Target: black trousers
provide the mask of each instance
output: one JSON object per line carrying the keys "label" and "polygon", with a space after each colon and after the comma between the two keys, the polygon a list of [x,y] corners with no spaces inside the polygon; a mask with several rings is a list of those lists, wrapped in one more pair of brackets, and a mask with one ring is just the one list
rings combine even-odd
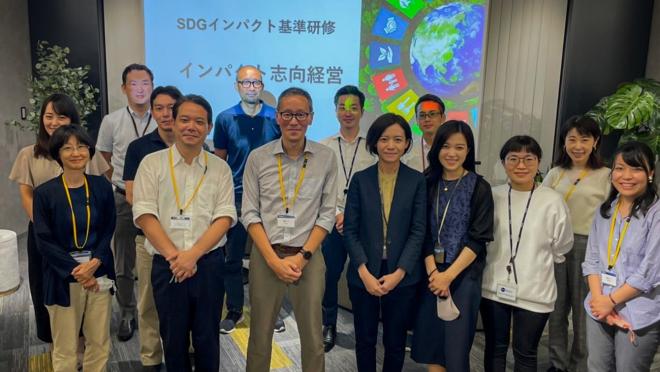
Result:
{"label": "black trousers", "polygon": [[36,330],[37,337],[42,341],[48,343],[52,343],[52,339],[49,314],[44,304],[43,277],[43,259],[37,248],[33,224],[31,221],[28,226],[27,246],[28,264],[28,273],[30,292],[35,314]]}
{"label": "black trousers", "polygon": [[197,263],[197,271],[195,275],[181,283],[171,282],[172,274],[168,263],[160,254],[153,257],[152,280],[154,299],[160,322],[160,332],[163,343],[167,371],[192,371],[188,355],[190,334],[192,332],[192,341],[195,351],[195,370],[201,372],[215,372],[219,370],[219,330],[220,312],[224,295],[223,277],[224,255],[221,249],[217,249],[203,256]]}
{"label": "black trousers", "polygon": [[487,299],[482,298],[480,309],[485,332],[486,343],[484,355],[484,366],[486,372],[504,372],[506,368],[506,357],[508,349],[510,334],[513,333],[514,372],[537,372],[537,354],[539,342],[550,313],[538,313]]}
{"label": "black trousers", "polygon": [[401,287],[397,287],[386,295],[381,297],[372,296],[363,288],[357,286],[349,285],[349,295],[352,302],[356,343],[356,355],[358,372],[376,372],[376,345],[377,341],[379,312],[382,316],[384,353],[383,372],[400,372],[403,367],[405,355],[405,347],[409,318],[415,315],[412,310],[417,291],[417,285],[412,285]]}
{"label": "black trousers", "polygon": [[325,282],[325,290],[322,303],[323,317],[323,326],[336,326],[338,313],[338,282],[344,269],[347,257],[347,252],[344,245],[343,238],[334,227],[333,231],[327,236],[322,245],[322,251],[326,265]]}

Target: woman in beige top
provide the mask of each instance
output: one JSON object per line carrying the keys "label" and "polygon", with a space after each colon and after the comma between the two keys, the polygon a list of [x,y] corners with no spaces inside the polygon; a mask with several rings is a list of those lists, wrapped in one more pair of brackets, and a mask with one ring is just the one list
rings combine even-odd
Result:
{"label": "woman in beige top", "polygon": [[[610,169],[604,166],[597,152],[601,132],[597,123],[592,118],[575,116],[569,119],[563,127],[560,134],[560,141],[563,145],[554,167],[548,173],[543,183],[562,194],[569,208],[574,235],[574,244],[563,263],[555,264],[555,278],[557,285],[557,298],[554,309],[549,318],[549,349],[551,365],[549,371],[586,371],[586,318],[582,303],[588,291],[587,284],[582,274],[581,265],[584,260],[588,235],[590,231],[594,214],[609,194],[610,184],[609,178]],[[572,349],[568,351],[568,316],[572,311],[573,335]]]}
{"label": "woman in beige top", "polygon": [[[27,248],[28,258],[28,272],[31,296],[34,307],[37,330],[37,337],[44,342],[52,343],[49,315],[44,304],[42,265],[42,259],[37,250],[34,234],[33,223],[33,189],[53,178],[58,177],[62,172],[60,165],[50,157],[48,150],[48,142],[53,132],[61,126],[80,122],[80,118],[74,103],[70,97],[64,94],[56,93],[48,97],[41,106],[39,127],[35,144],[24,147],[18,154],[10,174],[9,179],[19,184],[19,191],[22,205],[29,219]],[[88,164],[86,173],[93,175],[103,175],[110,167],[101,155],[95,155]]]}

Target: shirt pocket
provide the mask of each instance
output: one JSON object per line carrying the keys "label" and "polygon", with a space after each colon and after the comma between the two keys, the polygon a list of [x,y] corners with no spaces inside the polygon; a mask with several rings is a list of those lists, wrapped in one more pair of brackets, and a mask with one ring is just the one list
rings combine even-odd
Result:
{"label": "shirt pocket", "polygon": [[318,177],[305,177],[301,185],[298,197],[301,200],[313,200],[320,197],[322,193],[322,179]]}

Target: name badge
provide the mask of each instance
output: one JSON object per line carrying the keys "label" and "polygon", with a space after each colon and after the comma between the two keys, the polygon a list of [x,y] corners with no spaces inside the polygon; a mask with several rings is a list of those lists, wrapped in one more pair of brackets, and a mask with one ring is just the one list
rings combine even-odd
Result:
{"label": "name badge", "polygon": [[192,228],[192,217],[188,215],[173,215],[175,216],[171,216],[170,224],[170,228],[174,230],[191,230]]}
{"label": "name badge", "polygon": [[499,282],[501,283],[497,283],[496,292],[497,297],[505,300],[512,301],[516,301],[517,291],[517,284],[509,282],[503,283]]}
{"label": "name badge", "polygon": [[612,271],[605,271],[601,273],[601,281],[603,285],[611,286],[612,287],[616,287],[617,283],[616,273]]}
{"label": "name badge", "polygon": [[70,253],[71,256],[76,262],[81,263],[86,263],[90,261],[92,256],[91,251],[87,250],[82,250],[84,251],[75,251]]}
{"label": "name badge", "polygon": [[296,221],[296,217],[292,215],[285,214],[281,214],[277,216],[277,226],[283,228],[294,228],[295,226]]}

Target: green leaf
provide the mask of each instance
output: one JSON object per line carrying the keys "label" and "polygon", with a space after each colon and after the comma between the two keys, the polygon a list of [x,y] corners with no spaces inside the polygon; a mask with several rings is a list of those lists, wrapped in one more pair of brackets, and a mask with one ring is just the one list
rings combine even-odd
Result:
{"label": "green leaf", "polygon": [[624,84],[616,93],[609,97],[605,105],[607,106],[604,115],[606,121],[609,127],[616,129],[632,129],[638,127],[650,119],[656,107],[655,97],[652,93],[644,91],[639,85],[633,84]]}

